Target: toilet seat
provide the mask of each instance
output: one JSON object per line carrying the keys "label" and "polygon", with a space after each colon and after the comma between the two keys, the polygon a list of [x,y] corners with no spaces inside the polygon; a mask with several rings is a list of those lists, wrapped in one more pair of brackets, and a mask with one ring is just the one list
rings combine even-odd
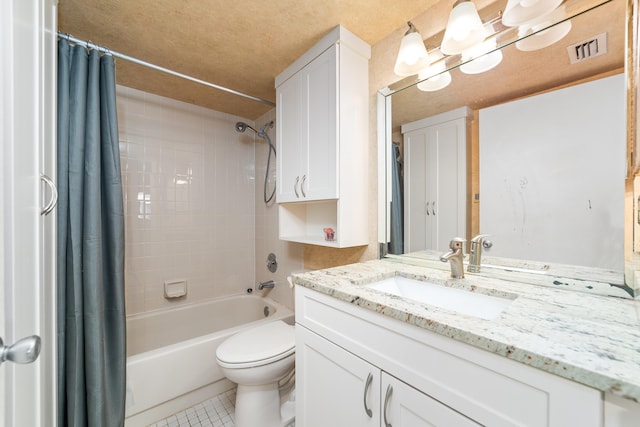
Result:
{"label": "toilet seat", "polygon": [[246,368],[269,364],[295,353],[295,328],[280,320],[268,323],[237,334],[229,338],[218,347],[216,353],[216,358],[220,366],[227,368]]}

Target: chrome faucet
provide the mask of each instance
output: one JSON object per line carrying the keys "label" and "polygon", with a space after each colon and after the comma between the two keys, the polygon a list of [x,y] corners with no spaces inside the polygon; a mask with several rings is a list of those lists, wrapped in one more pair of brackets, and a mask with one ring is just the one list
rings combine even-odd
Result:
{"label": "chrome faucet", "polygon": [[470,257],[467,272],[479,272],[481,265],[482,250],[483,248],[487,249],[492,247],[492,241],[486,240],[489,235],[487,234],[480,234],[472,238],[470,242]]}
{"label": "chrome faucet", "polygon": [[275,281],[271,280],[267,280],[269,281],[261,282],[258,285],[258,289],[260,290],[267,289],[271,289],[275,287]]}
{"label": "chrome faucet", "polygon": [[449,262],[451,267],[451,278],[464,278],[463,257],[463,246],[466,241],[465,239],[456,237],[450,241],[450,251],[442,255],[439,259],[443,262]]}

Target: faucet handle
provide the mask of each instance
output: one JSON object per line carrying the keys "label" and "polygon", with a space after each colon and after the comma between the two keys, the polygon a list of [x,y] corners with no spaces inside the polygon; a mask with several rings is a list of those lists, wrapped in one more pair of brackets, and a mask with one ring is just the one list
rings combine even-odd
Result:
{"label": "faucet handle", "polygon": [[486,238],[490,237],[490,234],[479,234],[477,235],[471,239],[471,242],[477,243],[478,242],[483,242]]}
{"label": "faucet handle", "polygon": [[463,246],[466,241],[466,239],[458,237],[455,237],[450,241],[449,248],[454,251],[458,249],[462,250]]}

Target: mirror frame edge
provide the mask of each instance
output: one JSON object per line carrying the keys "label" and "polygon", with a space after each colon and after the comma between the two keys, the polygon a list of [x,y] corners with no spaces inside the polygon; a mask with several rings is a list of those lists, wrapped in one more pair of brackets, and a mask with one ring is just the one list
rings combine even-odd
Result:
{"label": "mirror frame edge", "polygon": [[627,0],[626,13],[626,32],[625,36],[626,52],[625,70],[627,87],[627,177],[625,181],[625,216],[624,221],[626,225],[624,235],[625,239],[624,243],[625,267],[624,271],[625,283],[634,290],[635,298],[640,298],[640,251],[640,243],[638,238],[640,234],[640,224],[635,218],[640,219],[640,208],[636,202],[637,198],[640,193],[640,156],[637,155],[640,144],[639,136],[637,131],[640,117],[637,104],[639,97],[640,69],[639,60],[640,56],[638,34],[640,23],[640,17],[638,7],[638,0]]}

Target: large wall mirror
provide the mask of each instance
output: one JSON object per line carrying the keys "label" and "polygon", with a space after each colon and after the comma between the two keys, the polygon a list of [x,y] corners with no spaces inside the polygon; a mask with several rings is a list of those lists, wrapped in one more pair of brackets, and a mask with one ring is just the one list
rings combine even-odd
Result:
{"label": "large wall mirror", "polygon": [[[461,58],[446,58],[446,69],[452,82],[442,90],[421,91],[417,76],[406,78],[380,91],[380,117],[386,117],[386,195],[380,236],[402,235],[400,243],[386,245],[383,251],[389,256],[402,254],[403,258],[424,258],[428,250],[447,250],[442,245],[454,235],[439,236],[431,246],[411,236],[407,230],[425,230],[410,223],[408,199],[417,199],[425,214],[450,217],[462,213],[463,237],[468,239],[480,233],[492,234],[494,247],[485,254],[534,262],[585,267],[598,267],[610,273],[606,279],[624,287],[624,220],[627,137],[625,58],[626,4],[624,0],[569,0],[565,3],[570,30],[560,41],[538,50],[524,50],[513,33],[503,38],[502,61],[492,70],[477,74],[465,74],[459,68]],[[450,114],[462,115],[466,140],[461,175],[462,206],[458,206],[458,212],[442,212],[430,198],[411,196],[417,185],[407,185],[407,176],[415,166],[411,156],[420,151],[411,147],[411,132],[431,120],[448,120]],[[398,226],[398,213],[391,214],[392,198],[402,200],[402,220]],[[591,258],[578,252],[585,247],[593,248],[592,253],[606,253],[606,259]],[[499,15],[500,1],[480,15]],[[441,39],[441,35],[425,41],[427,48],[435,48]],[[563,129],[562,123],[580,127],[580,119],[586,131],[582,133],[574,127]],[[593,193],[605,180],[609,182],[598,196]],[[588,57],[572,63],[571,54]],[[517,149],[516,142],[537,150]],[[583,154],[596,144],[601,144],[588,156]],[[550,112],[557,120],[536,115]],[[528,188],[534,199],[522,198]],[[535,132],[548,127],[552,135]],[[575,228],[567,237],[561,233],[570,228]],[[444,185],[436,191],[454,191]],[[579,117],[570,113],[581,108]],[[594,117],[588,112],[600,108]],[[565,257],[572,250],[579,255]],[[556,246],[558,251],[543,249]],[[599,122],[600,114],[608,117]],[[439,167],[431,164],[422,169]],[[413,246],[406,241],[419,242]]]}

